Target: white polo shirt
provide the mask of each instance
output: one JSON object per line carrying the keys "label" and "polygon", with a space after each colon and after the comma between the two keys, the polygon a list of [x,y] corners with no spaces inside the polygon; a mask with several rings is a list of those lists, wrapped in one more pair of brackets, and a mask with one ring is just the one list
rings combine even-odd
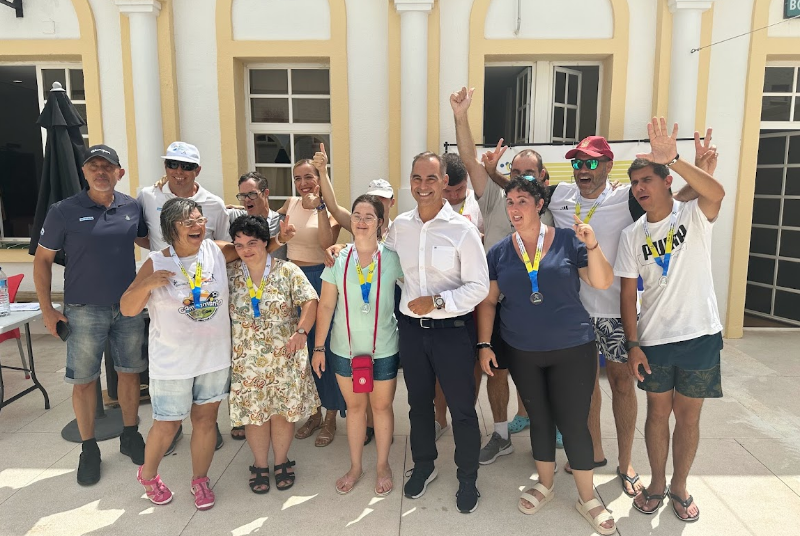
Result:
{"label": "white polo shirt", "polygon": [[[161,235],[160,216],[163,205],[169,199],[176,197],[170,190],[168,182],[160,190],[154,186],[145,187],[139,193],[138,200],[142,206],[145,220],[149,230],[149,238],[151,246],[151,251],[160,251],[168,246]],[[197,193],[189,198],[200,204],[203,214],[207,218],[205,239],[231,241],[229,233],[229,219],[222,199],[204,189],[200,184],[196,183],[198,187]]]}

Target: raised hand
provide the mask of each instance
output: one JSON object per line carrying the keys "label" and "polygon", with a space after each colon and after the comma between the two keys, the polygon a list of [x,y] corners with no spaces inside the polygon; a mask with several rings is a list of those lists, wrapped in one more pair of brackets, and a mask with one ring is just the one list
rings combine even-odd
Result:
{"label": "raised hand", "polygon": [[504,139],[500,138],[495,149],[492,151],[487,151],[483,153],[481,160],[488,175],[495,173],[500,160],[503,155],[508,148],[509,147],[503,145]]}
{"label": "raised hand", "polygon": [[451,108],[453,109],[454,115],[459,115],[466,114],[471,104],[474,87],[468,90],[466,87],[462,87],[462,89],[451,94],[450,99]]}
{"label": "raised hand", "polygon": [[291,240],[295,235],[297,231],[294,225],[289,223],[290,216],[287,214],[284,220],[279,221],[279,226],[280,230],[278,238],[279,242],[284,243],[284,244]]}
{"label": "raised hand", "polygon": [[701,169],[710,175],[713,175],[717,165],[718,152],[716,146],[711,144],[712,129],[708,128],[704,139],[701,143],[699,136],[699,132],[695,131],[694,135],[695,143],[695,166]]}
{"label": "raised hand", "polygon": [[573,227],[578,240],[587,245],[590,250],[597,246],[597,240],[594,232],[592,228],[589,224],[583,222],[577,215],[573,215],[575,223]]}
{"label": "raised hand", "polygon": [[312,192],[308,194],[303,195],[301,203],[304,209],[315,209],[321,204],[322,200],[319,194],[319,185],[317,184]]}
{"label": "raised hand", "polygon": [[324,143],[319,143],[319,152],[316,152],[312,160],[314,167],[321,173],[327,173],[328,157],[325,148]]}
{"label": "raised hand", "polygon": [[636,158],[643,158],[657,164],[666,164],[670,162],[678,155],[677,148],[678,126],[677,122],[673,125],[672,134],[668,133],[666,120],[664,117],[658,118],[654,117],[651,123],[648,122],[647,129],[651,147],[651,152],[636,154]]}

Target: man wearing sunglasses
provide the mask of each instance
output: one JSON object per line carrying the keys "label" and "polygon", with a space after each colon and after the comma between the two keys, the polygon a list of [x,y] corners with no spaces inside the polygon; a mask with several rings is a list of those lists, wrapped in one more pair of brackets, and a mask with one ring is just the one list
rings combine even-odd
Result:
{"label": "man wearing sunglasses", "polygon": [[271,237],[277,237],[282,246],[271,252],[272,257],[287,260],[285,243],[293,236],[294,226],[289,224],[284,224],[285,216],[271,209],[269,205],[269,184],[267,178],[255,170],[240,176],[238,182],[239,192],[236,196],[238,203],[244,208],[228,208],[229,220],[231,224],[239,217],[244,215],[261,216],[267,219]]}

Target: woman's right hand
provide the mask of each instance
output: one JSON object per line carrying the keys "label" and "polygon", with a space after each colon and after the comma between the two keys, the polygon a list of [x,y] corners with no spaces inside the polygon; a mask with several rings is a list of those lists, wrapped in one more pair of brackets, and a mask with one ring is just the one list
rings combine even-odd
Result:
{"label": "woman's right hand", "polygon": [[312,368],[319,378],[321,378],[322,374],[325,370],[325,353],[321,351],[314,351],[312,359]]}
{"label": "woman's right hand", "polygon": [[175,276],[175,273],[167,270],[157,270],[147,277],[146,282],[149,289],[155,289],[169,284],[171,277]]}
{"label": "woman's right hand", "polygon": [[494,351],[490,348],[481,348],[479,351],[479,357],[480,365],[484,373],[485,373],[489,376],[494,376],[491,366],[498,367]]}

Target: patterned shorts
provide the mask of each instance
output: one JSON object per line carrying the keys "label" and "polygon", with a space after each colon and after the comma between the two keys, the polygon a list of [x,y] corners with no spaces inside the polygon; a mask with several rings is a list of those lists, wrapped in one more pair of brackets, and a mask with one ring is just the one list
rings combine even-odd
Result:
{"label": "patterned shorts", "polygon": [[674,390],[688,398],[722,398],[720,355],[723,345],[721,333],[716,334],[703,336],[690,340],[642,348],[649,362],[651,374],[644,374],[644,381],[637,383],[642,390],[655,393],[662,393]]}
{"label": "patterned shorts", "polygon": [[622,322],[620,318],[591,318],[594,329],[598,348],[606,360],[618,363],[627,363],[628,359],[628,355],[625,346],[626,341],[623,328]]}

